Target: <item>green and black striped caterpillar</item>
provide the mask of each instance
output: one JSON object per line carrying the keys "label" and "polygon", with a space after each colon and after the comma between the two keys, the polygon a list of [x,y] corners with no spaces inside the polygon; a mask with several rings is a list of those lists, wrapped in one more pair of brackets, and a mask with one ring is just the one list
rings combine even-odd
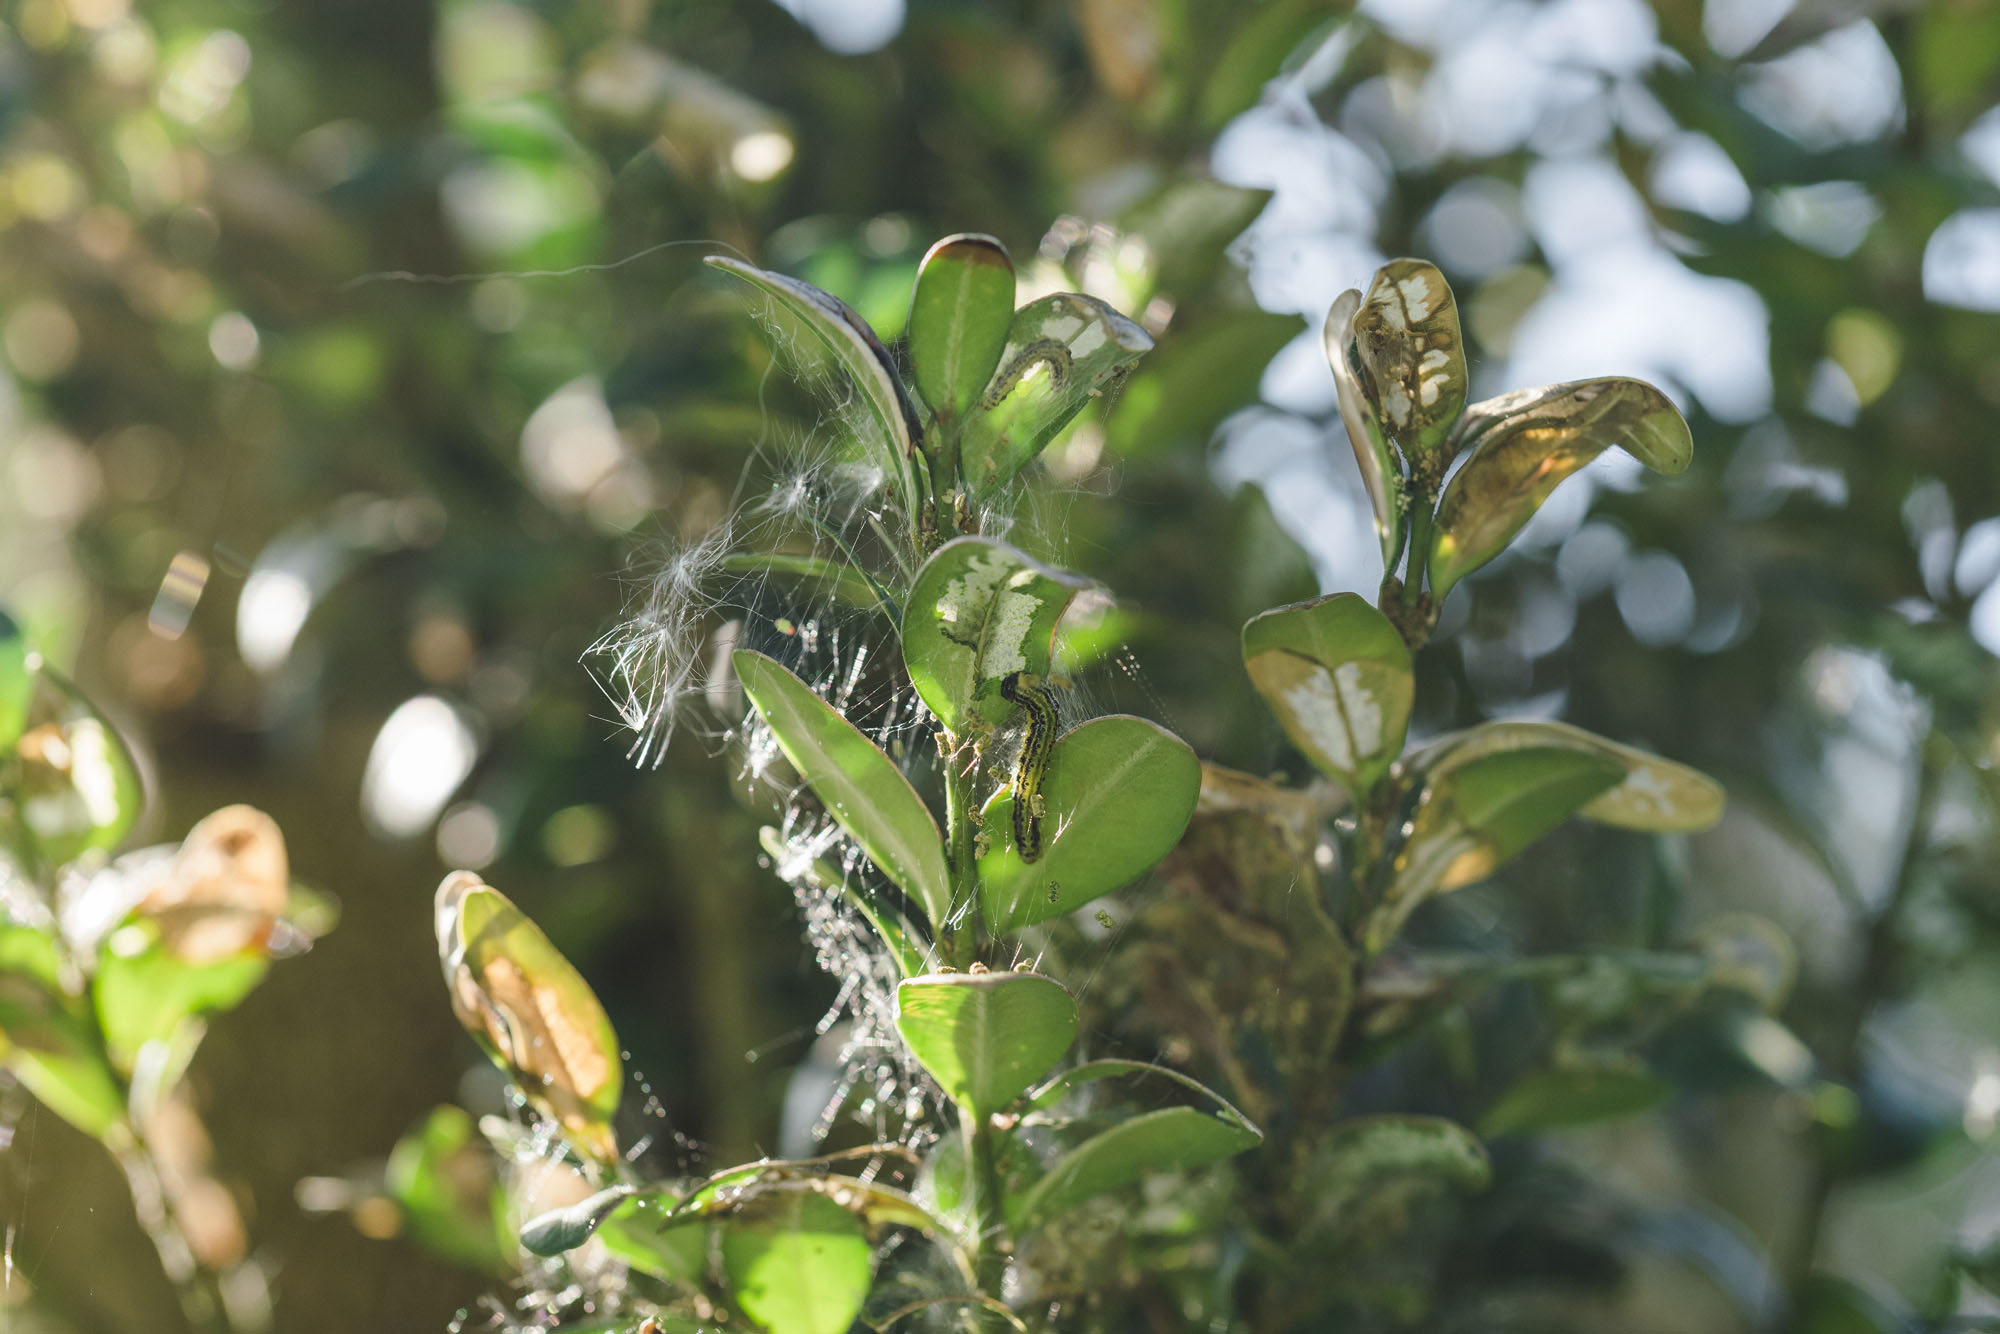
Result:
{"label": "green and black striped caterpillar", "polygon": [[1059,721],[1053,690],[1018,671],[1007,674],[1000,682],[1000,693],[1005,700],[1020,707],[1026,713],[1026,730],[1012,776],[1013,798],[1012,821],[1015,845],[1023,862],[1033,863],[1042,855],[1041,819],[1045,806],[1039,789],[1055,740]]}

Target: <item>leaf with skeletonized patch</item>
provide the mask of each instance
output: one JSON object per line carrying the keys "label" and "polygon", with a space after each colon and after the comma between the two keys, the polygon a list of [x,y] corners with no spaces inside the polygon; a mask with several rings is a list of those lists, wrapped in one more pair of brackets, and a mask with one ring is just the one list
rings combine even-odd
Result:
{"label": "leaf with skeletonized patch", "polygon": [[1057,293],[1036,300],[1016,311],[995,375],[964,423],[961,450],[961,473],[971,499],[979,503],[1007,485],[1076,415],[1116,384],[1154,344],[1138,325],[1101,301],[1077,293]]}
{"label": "leaf with skeletonized patch", "polygon": [[1442,274],[1429,262],[1398,258],[1378,269],[1353,320],[1354,341],[1372,407],[1416,472],[1426,472],[1433,485],[1451,456],[1439,453],[1467,398],[1467,372],[1455,299]]}
{"label": "leaf with skeletonized patch", "polygon": [[1431,593],[1440,602],[1459,580],[1497,556],[1548,498],[1558,484],[1615,444],[1655,471],[1669,475],[1684,471],[1692,457],[1692,437],[1680,413],[1659,389],[1640,381],[1615,377],[1557,384],[1508,394],[1467,408],[1455,431],[1453,453],[1467,455],[1439,502],[1430,552],[1412,552],[1412,563],[1427,559]]}
{"label": "leaf with skeletonized patch", "polygon": [[1371,507],[1386,568],[1393,568],[1403,544],[1403,476],[1387,435],[1363,391],[1354,349],[1354,321],[1362,300],[1359,290],[1343,292],[1331,306],[1323,331],[1324,350],[1335,381],[1340,412]]}

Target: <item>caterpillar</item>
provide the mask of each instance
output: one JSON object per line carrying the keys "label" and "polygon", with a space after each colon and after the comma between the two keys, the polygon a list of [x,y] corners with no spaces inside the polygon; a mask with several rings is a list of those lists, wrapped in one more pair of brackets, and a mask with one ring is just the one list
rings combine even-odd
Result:
{"label": "caterpillar", "polygon": [[1012,818],[1015,844],[1023,862],[1034,863],[1042,855],[1041,820],[1045,806],[1039,789],[1055,740],[1058,718],[1053,691],[1018,671],[1007,674],[1000,682],[1001,697],[1023,709],[1027,716],[1026,731],[1012,776],[1014,800]]}
{"label": "caterpillar", "polygon": [[998,405],[1020,382],[1036,362],[1047,364],[1054,387],[1060,390],[1066,385],[1072,364],[1071,353],[1066,343],[1053,338],[1042,338],[1030,342],[1020,349],[1014,358],[999,370],[977,405],[983,410],[990,410]]}

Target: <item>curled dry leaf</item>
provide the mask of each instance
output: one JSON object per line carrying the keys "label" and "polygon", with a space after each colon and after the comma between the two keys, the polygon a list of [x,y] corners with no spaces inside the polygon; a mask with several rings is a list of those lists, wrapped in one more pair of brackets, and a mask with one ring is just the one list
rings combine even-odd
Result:
{"label": "curled dry leaf", "polygon": [[471,872],[458,871],[447,877],[437,891],[435,907],[440,959],[455,1014],[536,1109],[560,1125],[572,1145],[601,1163],[615,1161],[618,1149],[609,1124],[623,1091],[617,1038],[597,999],[577,971],[517,907]]}
{"label": "curled dry leaf", "polygon": [[168,950],[186,963],[216,963],[249,950],[267,950],[285,909],[290,885],[288,857],[282,833],[272,817],[245,804],[219,809],[196,825],[137,907],[158,924]]}

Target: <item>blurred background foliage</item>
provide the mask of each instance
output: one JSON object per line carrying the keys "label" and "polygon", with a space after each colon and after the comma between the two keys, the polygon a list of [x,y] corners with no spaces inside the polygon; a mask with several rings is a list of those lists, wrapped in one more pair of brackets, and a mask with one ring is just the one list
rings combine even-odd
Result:
{"label": "blurred background foliage", "polygon": [[[1160,344],[1120,397],[1051,452],[1035,525],[1119,596],[1130,652],[1094,688],[1177,728],[1208,758],[1264,773],[1288,760],[1238,666],[1237,626],[1264,606],[1381,577],[1317,330],[1330,301],[1390,254],[1431,256],[1459,290],[1478,396],[1579,375],[1636,374],[1666,386],[1694,423],[1695,467],[1645,486],[1609,457],[1566,484],[1511,553],[1462,587],[1421,666],[1420,730],[1519,713],[1560,716],[1717,773],[1732,792],[1724,824],[1681,845],[1575,828],[1418,919],[1424,940],[1534,953],[1686,943],[1731,911],[1778,922],[1797,953],[1781,1024],[1723,1006],[1662,1027],[1647,1055],[1676,1091],[1641,1117],[1496,1145],[1496,1187],[1376,1271],[1378,1311],[1442,1299],[1461,1328],[1882,1330],[2000,1313],[2000,822],[2000,451],[2000,8],[1968,0],[1381,0],[1358,8],[1306,0],[609,0],[605,1],[8,0],[0,42],[0,599],[136,741],[161,842],[220,804],[253,800],[283,824],[299,876],[342,901],[342,927],[215,1025],[192,1079],[287,1330],[439,1330],[491,1286],[484,1241],[396,1244],[397,1210],[316,1215],[296,1183],[361,1170],[440,1103],[498,1106],[440,992],[427,913],[442,869],[475,866],[533,915],[598,988],[647,1083],[660,1142],[702,1164],[799,1146],[785,1088],[835,987],[801,954],[790,896],[757,865],[755,824],[697,733],[643,770],[582,660],[652,574],[729,514],[750,463],[810,438],[820,402],[788,382],[738,294],[698,270],[704,252],[738,252],[836,291],[892,337],[922,249],[948,230],[993,232],[1016,254],[1026,295],[1073,284],[1140,318]],[[12,1311],[25,1330],[168,1329],[174,1308],[118,1178],[83,1139],[11,1091],[0,1177]],[[1347,1108],[1478,1112],[1515,1072],[1591,1039],[1592,989],[1523,983],[1447,1012],[1422,1043],[1357,1080]]]}

